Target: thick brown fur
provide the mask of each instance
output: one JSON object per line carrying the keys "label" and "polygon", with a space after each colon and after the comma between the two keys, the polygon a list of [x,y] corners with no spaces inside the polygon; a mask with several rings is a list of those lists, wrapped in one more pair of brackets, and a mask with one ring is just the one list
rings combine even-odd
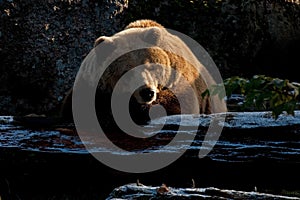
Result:
{"label": "thick brown fur", "polygon": [[[154,45],[148,48],[138,48],[138,45],[134,51],[124,53],[112,62],[103,74],[98,84],[98,88],[96,96],[96,109],[98,114],[98,118],[104,117],[105,119],[110,113],[110,96],[116,84],[122,75],[140,65],[148,65],[141,74],[136,74],[143,77],[146,86],[155,92],[155,98],[151,101],[145,103],[141,103],[141,99],[135,94],[132,95],[129,107],[131,116],[135,122],[143,124],[149,120],[148,112],[152,105],[160,104],[165,108],[168,115],[181,114],[209,113],[226,112],[226,106],[224,102],[218,99],[207,98],[202,98],[201,94],[207,89],[209,85],[215,84],[215,82],[206,69],[197,59],[186,45],[178,38],[170,33],[160,24],[152,20],[146,19],[135,21],[127,25],[124,30],[110,37],[101,36],[95,42],[95,47],[104,43],[111,49],[107,52],[115,52],[121,48],[125,48],[129,44],[134,44],[145,41]],[[97,62],[103,53],[99,53],[96,47],[90,53],[89,57],[85,59],[81,66],[81,70],[85,75],[84,80],[94,82],[93,76],[101,67],[103,63],[104,67],[106,61]],[[191,87],[196,92],[196,100],[189,96],[187,92],[187,87]],[[158,65],[162,72],[157,73],[150,65]],[[130,86],[129,82],[127,86],[125,83],[121,92],[125,92]],[[184,105],[179,105],[178,98],[183,99]],[[171,77],[170,73],[172,70],[178,72]],[[195,100],[199,110],[194,110]],[[188,86],[180,83],[184,81],[188,82]],[[63,106],[69,109],[70,106]],[[176,90],[176,94],[174,94],[173,90]],[[66,102],[71,103],[68,99]],[[71,98],[70,95],[66,98]]]}
{"label": "thick brown fur", "polygon": [[141,19],[143,20],[139,20],[132,22],[125,27],[125,29],[134,28],[139,28],[154,27],[165,28],[162,25],[152,20],[148,19]]}

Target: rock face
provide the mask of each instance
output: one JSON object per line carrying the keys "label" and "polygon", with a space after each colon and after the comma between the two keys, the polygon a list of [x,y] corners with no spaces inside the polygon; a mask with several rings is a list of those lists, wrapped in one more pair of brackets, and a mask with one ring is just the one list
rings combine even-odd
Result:
{"label": "rock face", "polygon": [[1,59],[0,78],[0,112],[3,114],[12,114],[45,113],[50,114],[58,109],[68,89],[72,87],[78,69],[83,59],[92,47],[95,39],[100,35],[109,35],[119,30],[123,27],[122,20],[122,16],[128,5],[127,0],[109,1],[100,2],[87,0],[77,1],[52,0],[42,1],[0,1],[1,17],[1,26],[0,41],[1,45],[0,54]]}
{"label": "rock face", "polygon": [[101,35],[110,35],[124,28],[125,25],[134,20],[144,18],[150,18],[159,22],[168,28],[176,30],[190,36],[200,43],[210,54],[219,68],[224,78],[235,75],[263,74],[300,81],[293,69],[299,65],[297,57],[299,51],[300,29],[300,10],[299,1],[278,1],[254,0],[232,1],[138,1],[117,0],[113,1],[76,0],[53,0],[42,1],[1,0],[0,5],[0,45],[1,66],[0,71],[0,110],[1,114],[22,115],[30,113],[43,113],[49,115],[56,115],[66,91],[71,87],[81,62],[92,47],[94,40]]}

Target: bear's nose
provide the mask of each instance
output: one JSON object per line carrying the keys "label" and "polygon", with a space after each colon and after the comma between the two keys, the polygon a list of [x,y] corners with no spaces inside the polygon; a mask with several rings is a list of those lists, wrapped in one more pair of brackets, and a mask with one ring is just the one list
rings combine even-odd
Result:
{"label": "bear's nose", "polygon": [[154,91],[150,88],[146,88],[142,89],[139,93],[139,94],[143,100],[143,101],[148,102],[152,100],[153,100],[153,99],[155,95],[155,91]]}

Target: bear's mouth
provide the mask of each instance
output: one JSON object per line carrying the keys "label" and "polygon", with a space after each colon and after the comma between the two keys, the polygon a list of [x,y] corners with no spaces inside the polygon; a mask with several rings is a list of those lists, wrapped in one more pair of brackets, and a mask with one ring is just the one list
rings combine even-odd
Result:
{"label": "bear's mouth", "polygon": [[151,119],[150,120],[149,113],[150,109],[152,106],[152,104],[140,103],[138,101],[133,95],[130,99],[129,104],[129,110],[130,116],[135,123],[139,125],[147,125]]}

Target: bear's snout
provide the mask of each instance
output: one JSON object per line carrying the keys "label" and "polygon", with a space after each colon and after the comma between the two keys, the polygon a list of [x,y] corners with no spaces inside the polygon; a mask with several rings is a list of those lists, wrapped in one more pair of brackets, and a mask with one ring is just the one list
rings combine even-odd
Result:
{"label": "bear's snout", "polygon": [[153,89],[149,88],[145,88],[141,90],[140,89],[139,94],[140,96],[144,102],[150,102],[154,100],[155,95],[155,91]]}
{"label": "bear's snout", "polygon": [[154,101],[155,101],[157,97],[157,93],[156,89],[148,86],[143,86],[141,87],[135,91],[133,96],[135,97],[136,101],[140,104],[150,104]]}

